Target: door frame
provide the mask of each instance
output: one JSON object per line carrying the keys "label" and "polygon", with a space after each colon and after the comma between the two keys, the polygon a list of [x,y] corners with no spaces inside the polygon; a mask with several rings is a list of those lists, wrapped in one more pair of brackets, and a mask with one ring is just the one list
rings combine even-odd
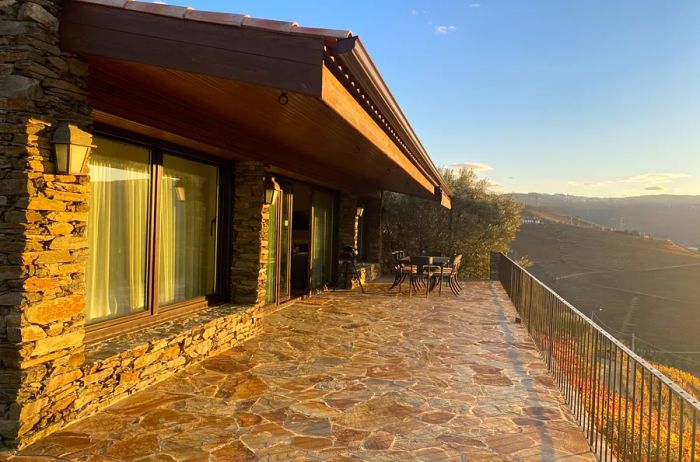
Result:
{"label": "door frame", "polygon": [[289,232],[286,245],[288,254],[287,263],[287,279],[291,278],[291,266],[292,260],[294,196],[294,183],[301,183],[310,189],[308,221],[308,253],[306,287],[304,294],[309,295],[314,291],[311,284],[313,259],[312,251],[313,247],[314,231],[313,227],[314,217],[313,197],[316,192],[320,192],[331,195],[333,202],[332,210],[333,218],[331,233],[332,237],[331,260],[331,271],[328,281],[323,284],[331,284],[335,280],[338,270],[337,266],[338,248],[339,201],[340,195],[338,191],[282,176],[274,175],[275,179],[280,186],[282,194],[278,194],[276,200],[277,216],[276,243],[278,254],[275,259],[275,282],[274,286],[275,296],[275,302],[270,302],[269,305],[278,305],[286,303],[293,299],[291,287],[286,297],[281,298],[281,278],[282,262],[280,257],[282,248],[282,216],[284,204],[283,198],[287,194],[291,194],[292,198],[290,203]]}
{"label": "door frame", "polygon": [[[282,178],[278,180],[282,194],[278,194],[277,201],[277,213],[276,248],[278,252],[277,258],[275,259],[276,263],[275,275],[276,279],[275,284],[275,299],[277,305],[288,302],[291,298],[291,284],[290,280],[291,272],[291,256],[292,248],[293,204],[294,198],[293,187],[293,183]],[[288,288],[286,296],[282,299],[281,295],[282,253],[283,245],[285,245],[287,254],[286,263],[286,269],[287,275],[286,277]],[[287,240],[286,245],[282,240],[282,236],[284,209],[286,205],[287,196],[291,196],[290,208],[288,216],[289,223],[288,224]]]}

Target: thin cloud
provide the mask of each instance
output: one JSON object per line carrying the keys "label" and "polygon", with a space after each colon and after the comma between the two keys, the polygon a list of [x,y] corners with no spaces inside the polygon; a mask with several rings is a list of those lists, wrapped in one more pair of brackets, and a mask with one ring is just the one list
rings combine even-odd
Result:
{"label": "thin cloud", "polygon": [[653,186],[669,183],[682,178],[688,178],[690,175],[682,173],[647,173],[626,178],[622,178],[600,181],[583,182],[575,181],[569,181],[568,184],[572,186],[580,186],[595,187],[619,184],[650,184]]}
{"label": "thin cloud", "polygon": [[487,188],[491,191],[497,193],[501,193],[505,192],[505,188],[500,184],[490,179],[486,179],[487,184]]}
{"label": "thin cloud", "polygon": [[448,34],[457,30],[457,26],[447,25],[438,25],[436,26],[435,27],[435,33],[438,34],[444,35]]}
{"label": "thin cloud", "polygon": [[691,175],[680,173],[648,173],[628,178],[624,181],[631,183],[642,183],[646,182],[655,183],[667,183],[677,179],[686,178]]}
{"label": "thin cloud", "polygon": [[644,188],[645,190],[650,191],[663,191],[667,189],[662,186],[656,185],[655,186],[651,186]]}
{"label": "thin cloud", "polygon": [[472,3],[468,6],[471,8],[480,8],[481,6],[481,4],[479,3]]}
{"label": "thin cloud", "polygon": [[478,162],[471,162],[469,163],[457,163],[448,165],[444,168],[451,170],[458,171],[464,169],[472,170],[477,174],[493,170],[493,167],[487,164]]}

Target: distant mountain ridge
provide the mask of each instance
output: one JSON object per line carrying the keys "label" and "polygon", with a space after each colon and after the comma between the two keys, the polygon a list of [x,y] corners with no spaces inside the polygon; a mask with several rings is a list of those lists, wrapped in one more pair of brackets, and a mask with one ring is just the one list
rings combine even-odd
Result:
{"label": "distant mountain ridge", "polygon": [[524,205],[547,209],[563,214],[584,219],[604,227],[609,227],[620,230],[635,230],[650,234],[658,239],[668,239],[685,246],[700,246],[700,196],[686,195],[654,195],[619,198],[609,198],[587,197],[558,194],[529,193],[512,195],[516,200]]}

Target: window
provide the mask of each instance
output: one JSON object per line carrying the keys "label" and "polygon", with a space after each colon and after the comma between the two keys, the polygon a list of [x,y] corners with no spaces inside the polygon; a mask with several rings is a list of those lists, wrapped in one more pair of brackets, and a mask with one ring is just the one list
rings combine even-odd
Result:
{"label": "window", "polygon": [[159,304],[164,305],[171,304],[214,292],[216,243],[217,171],[216,167],[164,154],[163,159],[163,172],[161,182],[160,206],[159,277]]}
{"label": "window", "polygon": [[86,319],[89,324],[137,313],[157,314],[158,307],[168,307],[213,295],[216,289],[219,169],[212,165],[187,159],[168,153],[97,136],[90,162],[91,192],[87,231],[89,250],[87,273]]}

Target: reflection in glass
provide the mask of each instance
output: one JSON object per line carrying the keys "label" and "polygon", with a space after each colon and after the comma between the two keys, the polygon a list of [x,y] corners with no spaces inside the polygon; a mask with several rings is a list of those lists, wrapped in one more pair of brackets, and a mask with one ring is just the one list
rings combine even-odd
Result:
{"label": "reflection in glass", "polygon": [[290,299],[290,276],[291,260],[290,256],[292,235],[291,230],[291,226],[293,202],[293,196],[291,193],[291,185],[285,185],[283,188],[281,204],[282,204],[280,229],[281,227],[280,252],[279,297],[281,302]]}
{"label": "reflection in glass", "polygon": [[95,137],[96,148],[92,152],[90,163],[90,194],[87,232],[89,252],[86,280],[86,321],[92,322],[121,316],[143,310],[145,306],[145,287],[148,226],[149,172],[149,150],[144,148],[102,138]]}
{"label": "reflection in glass", "polygon": [[217,181],[218,171],[216,167],[170,155],[164,154],[160,197],[159,270],[158,289],[160,306],[214,293],[215,286],[216,240],[217,230]]}
{"label": "reflection in glass", "polygon": [[269,207],[269,221],[267,237],[267,245],[268,251],[266,273],[266,294],[265,299],[266,303],[274,303],[276,300],[277,264],[278,246],[278,198],[277,191],[272,203]]}
{"label": "reflection in glass", "polygon": [[314,191],[312,202],[312,242],[311,285],[311,289],[320,289],[331,281],[333,238],[333,218],[334,200],[331,194],[318,191]]}

